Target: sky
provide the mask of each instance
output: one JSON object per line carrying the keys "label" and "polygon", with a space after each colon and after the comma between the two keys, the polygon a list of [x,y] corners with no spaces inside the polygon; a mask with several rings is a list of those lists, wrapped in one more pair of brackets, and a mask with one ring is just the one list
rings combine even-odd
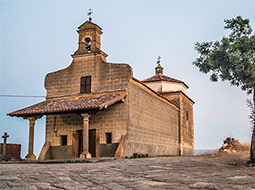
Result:
{"label": "sky", "polygon": [[[87,14],[89,8],[93,9],[92,21],[97,24],[103,29],[102,40],[102,50],[108,54],[107,61],[114,63],[127,63],[132,66],[135,78],[142,80],[154,75],[157,57],[161,55],[161,64],[164,68],[164,74],[183,81],[189,86],[188,96],[195,101],[194,110],[194,125],[195,149],[218,149],[226,137],[231,136],[242,142],[249,142],[251,134],[251,124],[248,118],[249,110],[246,103],[246,98],[252,98],[238,87],[230,86],[228,82],[210,82],[209,76],[200,72],[192,63],[198,56],[197,52],[194,50],[195,42],[199,42],[219,40],[230,33],[224,29],[224,19],[229,19],[240,15],[244,18],[249,18],[253,29],[255,29],[255,1],[251,0],[172,0],[143,0],[139,1],[131,0],[100,1],[77,0],[73,1],[59,0],[38,1],[26,0],[0,0],[0,95],[45,96],[44,80],[47,73],[59,70],[68,67],[72,60],[71,56],[78,48],[78,37],[77,28],[88,19]],[[29,129],[28,121],[21,118],[7,116],[6,114],[21,108],[43,101],[44,97],[6,97],[0,96],[0,135],[6,132],[10,135],[7,142],[22,145],[22,159],[27,154]],[[35,122],[35,142],[34,151],[37,158],[45,141],[45,116]]]}

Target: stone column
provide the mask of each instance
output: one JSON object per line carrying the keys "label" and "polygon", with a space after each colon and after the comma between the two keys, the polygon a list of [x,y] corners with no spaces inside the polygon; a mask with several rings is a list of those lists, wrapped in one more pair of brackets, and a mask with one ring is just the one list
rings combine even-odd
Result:
{"label": "stone column", "polygon": [[90,115],[86,113],[80,115],[83,117],[83,151],[80,155],[80,158],[91,158],[91,154],[89,152],[89,119]]}
{"label": "stone column", "polygon": [[33,152],[34,146],[34,128],[35,122],[37,118],[33,117],[28,117],[30,118],[25,118],[29,120],[29,128],[30,126],[29,133],[29,140],[28,153],[25,158],[25,160],[29,160],[28,161],[32,160],[36,160],[36,157]]}

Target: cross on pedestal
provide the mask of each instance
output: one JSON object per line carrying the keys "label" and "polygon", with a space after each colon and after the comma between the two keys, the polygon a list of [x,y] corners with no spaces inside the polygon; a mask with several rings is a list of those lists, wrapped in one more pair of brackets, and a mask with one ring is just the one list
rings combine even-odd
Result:
{"label": "cross on pedestal", "polygon": [[7,139],[9,136],[7,133],[6,131],[2,137],[4,139],[3,148],[3,156],[7,155],[6,154],[6,151]]}

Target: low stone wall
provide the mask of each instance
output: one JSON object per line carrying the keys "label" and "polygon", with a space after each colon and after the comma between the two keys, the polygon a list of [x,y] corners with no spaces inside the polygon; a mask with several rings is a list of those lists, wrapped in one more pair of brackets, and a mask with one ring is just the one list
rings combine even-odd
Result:
{"label": "low stone wall", "polygon": [[156,156],[160,156],[173,155],[171,156],[177,155],[179,154],[179,150],[178,146],[172,145],[157,145],[140,143],[136,143],[130,142],[131,143],[127,143],[125,151],[124,157],[131,157],[135,153],[139,155],[141,154],[155,157]]}
{"label": "low stone wall", "polygon": [[114,157],[114,155],[116,151],[119,144],[120,143],[114,143],[110,144],[100,144],[100,157]]}
{"label": "low stone wall", "polygon": [[53,159],[72,159],[73,155],[72,157],[72,146],[51,146],[50,149],[50,158]]}
{"label": "low stone wall", "polygon": [[[12,156],[11,157],[11,158],[20,160],[21,158],[20,159],[21,148],[21,144],[7,144],[6,149],[7,156],[8,155]],[[3,153],[3,143],[0,143],[0,155],[4,154]]]}

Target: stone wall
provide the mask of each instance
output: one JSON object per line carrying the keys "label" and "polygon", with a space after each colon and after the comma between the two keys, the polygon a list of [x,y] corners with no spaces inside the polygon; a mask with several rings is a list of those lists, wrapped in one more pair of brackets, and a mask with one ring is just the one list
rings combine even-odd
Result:
{"label": "stone wall", "polygon": [[[105,155],[105,149],[110,149],[110,146],[105,146],[106,142],[106,133],[112,133],[112,143],[115,144],[120,142],[121,136],[126,134],[127,116],[127,107],[125,102],[123,103],[117,103],[111,106],[104,110],[99,111],[90,117],[89,125],[89,129],[96,129],[96,155],[98,158],[101,154]],[[67,114],[49,115],[46,118],[46,141],[50,141],[52,146],[58,147],[61,146],[61,135],[67,135],[68,154],[72,154],[65,157],[78,157],[77,151],[71,151],[68,149],[76,149],[77,147],[72,146],[78,146],[78,142],[75,142],[75,136],[78,130],[83,130],[83,118],[77,113],[71,113]],[[55,157],[63,157],[61,156],[53,156],[58,153],[54,153],[54,150],[59,151],[57,150],[61,148],[52,148],[51,151],[52,159]],[[114,151],[117,149],[114,145],[112,149],[113,152],[109,155],[114,155]]]}
{"label": "stone wall", "polygon": [[[194,153],[194,138],[193,119],[193,104],[189,99],[182,95],[181,96],[180,100],[181,104],[181,132],[183,148],[183,155],[193,155]],[[188,113],[188,119],[186,115],[186,114],[186,110]]]}
{"label": "stone wall", "polygon": [[[9,155],[13,158],[18,160],[22,159],[20,158],[21,148],[21,144],[9,144],[9,142],[6,146],[6,151],[7,155]],[[0,155],[4,154],[3,153],[3,143],[0,143]]]}
{"label": "stone wall", "polygon": [[165,92],[167,93],[160,93],[161,95],[169,100],[175,105],[179,108],[180,108],[180,95],[177,91],[177,93],[167,92],[169,93]]}
{"label": "stone wall", "polygon": [[[84,54],[80,56],[75,56],[71,65],[65,69],[48,74],[45,79],[45,87],[47,91],[47,98],[58,96],[63,96],[75,94],[80,94],[80,82],[82,76],[91,76],[91,93],[94,93],[110,91],[123,90],[127,89],[129,80],[132,76],[132,68],[126,64],[115,64],[104,62],[105,58],[103,55],[90,53],[91,54]],[[127,112],[125,103],[118,103],[118,104],[111,106],[105,110],[100,111],[90,117],[89,128],[92,129],[96,129],[96,156],[100,156],[100,152],[105,153],[101,148],[100,144],[105,144],[106,140],[105,133],[112,132],[112,143],[119,143],[121,136],[126,134],[126,124]],[[61,135],[67,135],[67,145],[75,149],[74,146],[77,146],[77,130],[83,130],[83,120],[80,114],[72,113],[68,114],[48,115],[46,118],[46,141],[51,141],[51,146],[61,146]],[[77,158],[77,150],[73,150],[72,155]],[[102,148],[107,147],[109,150],[109,146],[102,146]],[[54,151],[54,148],[50,150]]]}
{"label": "stone wall", "polygon": [[67,145],[72,145],[72,132],[78,130],[82,130],[83,124],[83,120],[80,114],[72,113],[68,113],[70,114],[66,114],[48,115],[46,117],[46,141],[50,141],[51,142],[51,146],[59,146],[61,145],[61,141],[60,136],[63,135],[67,135]]}
{"label": "stone wall", "polygon": [[[180,108],[180,130],[181,128],[180,135],[181,139],[180,140],[182,152],[183,155],[193,155],[194,153],[194,137],[193,118],[193,103],[186,95],[181,92],[169,92],[160,94],[168,99]],[[188,111],[188,117],[187,119],[186,111]]]}
{"label": "stone wall", "polygon": [[47,98],[54,96],[61,96],[75,94],[80,94],[80,83],[81,77],[86,76],[91,76],[91,91],[92,93],[105,91],[109,91],[121,89],[127,89],[128,80],[132,77],[132,69],[129,65],[125,64],[115,64],[107,63],[103,61],[102,55],[98,54],[99,55],[89,54],[85,54],[81,57],[75,57],[71,65],[65,69],[55,72],[47,74],[45,81],[45,87],[47,91]]}
{"label": "stone wall", "polygon": [[126,146],[124,150],[123,156],[131,156],[135,153],[142,154],[149,154],[149,156],[164,155],[178,155],[179,151],[178,136],[178,108],[171,104],[163,98],[159,98],[156,94],[143,85],[136,81],[132,79],[129,83],[128,94],[128,103],[129,115],[128,130],[127,137]]}

